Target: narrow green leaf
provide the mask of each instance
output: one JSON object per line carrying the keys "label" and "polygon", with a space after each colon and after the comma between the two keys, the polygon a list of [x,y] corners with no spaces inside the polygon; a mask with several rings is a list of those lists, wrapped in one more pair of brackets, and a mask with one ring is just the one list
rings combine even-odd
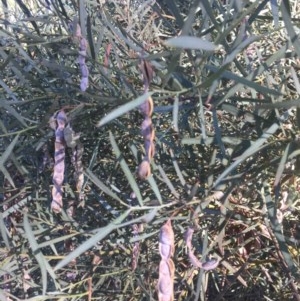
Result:
{"label": "narrow green leaf", "polygon": [[144,233],[144,234],[132,237],[129,240],[129,242],[132,243],[139,241],[141,241],[153,236],[158,234],[160,231],[161,230],[157,230],[149,233]]}
{"label": "narrow green leaf", "polygon": [[245,48],[249,45],[256,41],[257,41],[262,37],[258,36],[252,36],[248,37],[236,46],[226,57],[224,63],[223,61],[223,65],[230,63],[236,59],[236,56]]}
{"label": "narrow green leaf", "polygon": [[1,288],[0,291],[0,300],[8,300],[7,292],[6,294]]}
{"label": "narrow green leaf", "polygon": [[179,199],[179,194],[176,190],[172,183],[165,172],[161,165],[157,165],[157,167],[163,180],[170,190],[173,195],[176,199]]}
{"label": "narrow green leaf", "polygon": [[85,174],[98,188],[111,197],[127,207],[128,207],[128,205],[122,201],[119,197],[98,178],[90,169],[86,169]]}
{"label": "narrow green leaf", "polygon": [[19,138],[19,135],[16,135],[16,136],[1,156],[0,159],[0,168],[4,174],[5,176],[9,181],[11,185],[15,188],[14,182],[13,181],[8,172],[4,166],[5,163],[9,157],[13,150]]}
{"label": "narrow green leaf", "polygon": [[269,103],[261,103],[260,102],[259,107],[264,108],[269,108],[273,109],[278,108],[282,108],[289,109],[293,107],[300,107],[300,97],[299,99],[293,100],[288,100],[283,102]]}
{"label": "narrow green leaf", "polygon": [[171,38],[164,42],[166,46],[178,48],[189,49],[195,49],[207,51],[213,51],[217,50],[220,46],[217,46],[211,42],[208,41],[200,38],[189,36],[181,36],[177,37]]}
{"label": "narrow green leaf", "polygon": [[204,111],[203,101],[201,96],[201,92],[199,90],[199,102],[198,100],[199,108],[198,113],[199,123],[201,128],[202,138],[205,143],[206,143],[207,138],[206,127],[206,123],[204,113],[205,109]]}
{"label": "narrow green leaf", "polygon": [[8,236],[8,232],[4,222],[3,214],[1,212],[0,215],[0,232],[3,240],[7,249],[10,250],[10,246]]}
{"label": "narrow green leaf", "polygon": [[186,145],[203,144],[207,145],[211,145],[214,141],[214,137],[207,137],[207,138],[204,142],[204,140],[201,134],[199,137],[193,137],[195,138],[187,137],[182,138],[181,143],[181,144]]}
{"label": "narrow green leaf", "polygon": [[15,187],[14,182],[11,176],[10,175],[10,174],[6,168],[2,165],[0,165],[0,169],[2,172],[4,176],[9,182],[12,186],[14,189]]}
{"label": "narrow green leaf", "polygon": [[209,18],[216,28],[220,27],[219,26],[219,24],[215,17],[214,10],[213,12],[212,5],[209,0],[201,0],[201,5],[204,9],[203,14],[205,20],[208,16]]}
{"label": "narrow green leaf", "polygon": [[[265,7],[269,1],[270,0],[257,0],[256,3],[252,3],[252,5],[255,4],[252,8],[251,10],[251,16],[250,13],[250,8],[248,11],[248,15],[250,15],[249,19],[248,20],[248,24],[252,24],[258,17],[262,10],[266,8]],[[255,11],[252,12],[252,10],[253,10]]]}
{"label": "narrow green leaf", "polygon": [[244,287],[248,287],[247,282],[242,278],[243,277],[239,275],[239,270],[238,270],[227,261],[222,259],[223,258],[219,258],[222,260],[221,263],[229,272],[229,273],[234,275],[240,282]]}
{"label": "narrow green leaf", "polygon": [[163,201],[162,203],[162,197],[160,193],[160,191],[156,182],[152,174],[147,178],[148,183],[149,183],[152,190],[155,194],[160,204],[162,205]]}
{"label": "narrow green leaf", "polygon": [[166,3],[168,7],[175,17],[175,23],[176,21],[180,29],[181,28],[184,24],[183,18],[177,6],[176,7],[176,2],[173,0],[166,0]]}
{"label": "narrow green leaf", "polygon": [[139,188],[135,180],[133,175],[124,159],[120,150],[111,131],[109,131],[109,135],[111,144],[115,153],[117,159],[119,160],[120,164],[121,167],[129,183],[139,202],[140,206],[143,206],[143,201],[141,193]]}
{"label": "narrow green leaf", "polygon": [[175,96],[173,106],[173,122],[174,130],[177,132],[179,132],[178,121],[179,105],[179,100],[178,96]]}
{"label": "narrow green leaf", "polygon": [[276,187],[278,186],[284,170],[285,166],[286,163],[291,150],[291,143],[287,143],[289,144],[287,145],[278,167],[277,170],[275,177],[274,183],[274,187]]}
{"label": "narrow green leaf", "polygon": [[269,127],[257,141],[253,143],[250,147],[227,168],[225,170],[217,179],[214,184],[214,187],[216,187],[223,181],[225,177],[233,171],[234,171],[237,166],[244,161],[250,156],[254,154],[259,151],[261,146],[274,134],[279,127],[279,124],[275,123]]}
{"label": "narrow green leaf", "polygon": [[145,101],[150,97],[152,93],[146,92],[146,93],[140,96],[134,100],[127,103],[121,106],[109,113],[100,120],[97,125],[98,127],[102,126],[107,123],[130,111],[142,104]]}
{"label": "narrow green leaf", "polygon": [[[0,99],[0,106],[2,106],[7,112],[13,116],[25,127],[27,127],[27,125],[23,118],[15,109],[10,103],[2,99]],[[1,79],[0,82],[1,84]]]}
{"label": "narrow green leaf", "polygon": [[300,95],[300,83],[296,72],[294,68],[291,65],[291,73],[295,86],[296,89],[298,94]]}
{"label": "narrow green leaf", "polygon": [[78,257],[83,253],[91,248],[104,238],[114,230],[118,228],[119,228],[119,224],[128,216],[131,211],[127,210],[106,227],[100,228],[98,233],[94,235],[82,244],[69,254],[55,266],[54,271],[56,271],[60,269],[68,264],[73,260]]}
{"label": "narrow green leaf", "polygon": [[275,29],[278,29],[279,27],[279,11],[278,4],[277,0],[270,0],[272,16],[273,16],[274,23]]}
{"label": "narrow green leaf", "polygon": [[44,257],[35,238],[31,227],[29,221],[28,216],[25,212],[24,217],[23,225],[24,227],[25,233],[27,237],[33,253],[38,263],[41,270],[42,281],[43,293],[45,295],[47,288],[47,282],[48,284],[47,275],[47,271],[52,278],[55,284],[57,290],[58,288],[59,290],[59,286],[56,281],[56,277],[53,270],[46,259]]}
{"label": "narrow green leaf", "polygon": [[183,187],[184,186],[186,185],[186,182],[183,176],[179,166],[175,157],[174,154],[173,150],[170,149],[170,154],[172,158],[173,164],[174,167],[178,177]]}
{"label": "narrow green leaf", "polygon": [[270,222],[266,221],[267,224],[270,224],[270,226],[275,236],[279,246],[280,251],[288,268],[288,271],[292,274],[295,279],[299,278],[299,271],[298,267],[294,264],[293,260],[289,252],[287,244],[285,240],[285,238],[282,232],[281,226],[278,222],[276,215],[277,208],[275,207],[275,203],[272,198],[268,190],[268,188],[265,189],[265,194],[264,199],[268,213],[269,218]]}
{"label": "narrow green leaf", "polygon": [[[261,64],[247,76],[244,78],[251,82],[256,77],[263,73],[265,70],[266,72],[266,66],[270,66],[277,61],[285,57],[286,53],[291,46],[291,42],[287,41],[281,48],[267,59],[264,64]],[[216,106],[220,105],[222,103],[227,99],[235,95],[237,91],[241,90],[244,84],[245,83],[239,82],[237,82],[215,105]],[[220,68],[217,72],[210,76],[209,77],[205,82],[200,85],[200,87],[209,87],[210,82],[215,79],[218,79],[223,72],[227,67],[227,65],[225,65]],[[255,99],[252,100],[255,102]],[[272,105],[276,105],[274,104],[269,104]]]}
{"label": "narrow green leaf", "polygon": [[[28,17],[32,17],[32,15],[30,11],[27,7],[22,0],[15,0],[18,4],[22,10],[24,14]],[[39,35],[40,35],[39,27],[37,25],[35,21],[31,21],[31,23],[34,28]]]}
{"label": "narrow green leaf", "polygon": [[218,119],[216,111],[216,109],[212,109],[212,114],[213,120],[212,124],[214,128],[216,140],[217,143],[221,152],[223,158],[227,157],[226,156],[226,150],[224,144],[222,140],[222,136],[221,129],[219,126]]}
{"label": "narrow green leaf", "polygon": [[289,8],[290,7],[289,0],[282,0],[281,4],[280,8],[281,7],[282,16],[285,24],[285,26],[289,35],[289,37],[293,45],[295,50],[298,55],[299,58],[300,56],[300,41],[298,33],[297,35],[296,33],[291,20]]}
{"label": "narrow green leaf", "polygon": [[79,0],[79,19],[82,36],[85,38],[87,38],[87,31],[86,26],[87,18],[86,5],[85,0],[81,0],[80,2]]}
{"label": "narrow green leaf", "polygon": [[[226,78],[234,81],[238,84],[241,84],[254,90],[260,92],[264,94],[269,94],[276,95],[276,96],[283,95],[279,91],[262,86],[255,82],[246,78],[236,75],[233,73],[229,71],[225,71],[219,76],[222,78]],[[219,70],[220,69],[214,66],[207,66],[208,70],[210,70],[214,72],[218,72]],[[227,95],[232,94],[230,90],[227,94]],[[229,96],[224,97],[227,99],[228,97]]]}

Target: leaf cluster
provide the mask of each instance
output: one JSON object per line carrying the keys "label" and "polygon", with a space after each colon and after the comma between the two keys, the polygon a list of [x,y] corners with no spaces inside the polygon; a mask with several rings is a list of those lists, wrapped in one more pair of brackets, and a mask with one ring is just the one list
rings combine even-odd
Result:
{"label": "leaf cluster", "polygon": [[[299,291],[299,143],[300,47],[299,42],[300,6],[297,0],[203,1],[156,0],[44,1],[2,1],[0,24],[0,192],[1,201],[0,226],[2,240],[0,247],[0,300],[157,300],[158,269],[160,260],[158,248],[159,229],[167,220],[171,219],[175,237],[174,271],[174,295],[176,300],[300,300]],[[54,147],[54,134],[49,124],[50,117],[61,108],[65,111],[84,148],[84,200],[78,200],[71,155],[66,153],[64,189],[64,210],[59,215],[50,211]],[[151,163],[152,174],[145,180],[137,178],[137,168],[145,154],[140,128],[144,118],[137,109],[151,95],[154,105],[152,124],[155,129],[155,155]],[[81,71],[78,56],[80,49],[76,35],[77,23],[87,44],[85,64],[88,69],[89,86],[84,92],[80,90]],[[213,257],[218,259],[219,266],[210,272],[192,267],[187,252],[197,255],[202,263]],[[143,59],[155,70],[149,91],[145,93],[140,65]],[[184,232],[190,227],[195,231],[190,251],[185,247]],[[131,269],[133,259],[137,264]]]}

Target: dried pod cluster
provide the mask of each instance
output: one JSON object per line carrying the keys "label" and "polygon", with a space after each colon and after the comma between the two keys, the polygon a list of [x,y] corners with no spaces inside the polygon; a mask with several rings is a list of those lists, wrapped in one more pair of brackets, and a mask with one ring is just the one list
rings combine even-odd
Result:
{"label": "dried pod cluster", "polygon": [[185,233],[185,242],[188,249],[188,254],[190,261],[194,267],[201,268],[207,271],[210,270],[215,269],[218,265],[219,263],[217,259],[212,259],[205,262],[200,262],[196,256],[194,254],[192,250],[192,238],[194,230],[193,228],[189,227]]}
{"label": "dried pod cluster", "polygon": [[51,127],[53,127],[55,131],[55,139],[54,164],[53,181],[52,196],[52,200],[51,207],[54,212],[60,212],[63,204],[62,199],[62,186],[64,178],[65,164],[65,150],[64,129],[67,122],[67,117],[64,111],[60,111],[50,122]]}
{"label": "dried pod cluster", "polygon": [[[138,263],[138,259],[140,251],[140,242],[139,240],[135,242],[134,242],[132,250],[132,256],[131,265],[133,272],[137,267]],[[138,235],[142,232],[143,226],[142,224],[133,224],[132,227],[132,231],[133,237],[138,237]]]}
{"label": "dried pod cluster", "polygon": [[174,300],[173,284],[174,280],[175,266],[172,257],[174,254],[174,234],[171,223],[170,218],[162,227],[160,231],[159,240],[159,250],[161,257],[159,268],[159,277],[157,289],[158,289],[158,301],[170,301]]}
{"label": "dried pod cluster", "polygon": [[82,199],[83,198],[82,189],[84,179],[82,161],[83,147],[79,140],[79,135],[76,135],[70,126],[65,112],[64,113],[63,109],[50,118],[50,127],[55,130],[55,137],[54,166],[53,179],[52,200],[51,207],[54,212],[59,213],[63,205],[62,197],[63,191],[62,187],[64,179],[65,163],[65,146],[72,148],[72,162],[74,165],[75,171],[76,187],[79,194],[79,198]]}
{"label": "dried pod cluster", "polygon": [[[152,115],[154,106],[153,101],[151,97],[150,97],[140,106],[140,110],[144,118],[141,127],[141,133],[144,140],[145,156],[139,166],[138,170],[138,174],[141,179],[145,179],[151,174],[151,170],[150,163],[155,153],[154,138],[155,140],[155,132],[154,128],[152,124]],[[152,76],[153,71],[148,62],[142,60],[142,64],[140,66],[143,75],[144,81],[144,87],[145,93],[148,89],[153,75]]]}
{"label": "dried pod cluster", "polygon": [[83,152],[83,146],[79,139],[80,138],[80,134],[76,134],[73,130],[70,125],[70,123],[68,123],[64,130],[64,136],[67,146],[71,148],[72,150],[72,163],[74,167],[75,171],[74,176],[76,183],[76,189],[79,194],[79,200],[82,200],[84,196],[83,193],[82,189],[84,182],[84,177],[82,160]]}
{"label": "dried pod cluster", "polygon": [[88,81],[89,71],[85,61],[87,54],[87,49],[88,45],[87,41],[82,35],[80,26],[77,24],[75,35],[75,36],[79,41],[79,52],[78,61],[80,68],[82,77],[81,78],[80,87],[81,91],[86,91],[86,90],[88,86]]}

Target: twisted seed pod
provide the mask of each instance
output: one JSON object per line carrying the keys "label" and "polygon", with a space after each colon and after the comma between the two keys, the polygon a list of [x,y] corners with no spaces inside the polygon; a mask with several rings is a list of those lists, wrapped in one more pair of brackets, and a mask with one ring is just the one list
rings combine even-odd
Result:
{"label": "twisted seed pod", "polygon": [[173,261],[171,257],[173,256],[174,252],[174,234],[171,223],[171,220],[168,220],[161,228],[159,236],[159,250],[161,257],[159,268],[159,276],[157,288],[158,290],[158,301],[173,301],[174,299],[173,284],[174,280],[175,266]]}
{"label": "twisted seed pod", "polygon": [[173,296],[174,295],[173,290],[173,286],[175,270],[175,266],[171,258],[167,260],[161,260],[159,268],[160,273],[158,283],[158,291],[159,301],[167,300],[170,301],[174,299]]}
{"label": "twisted seed pod", "polygon": [[[150,96],[140,107],[140,113],[144,116],[144,120],[141,126],[141,133],[143,137],[144,141],[145,152],[145,156],[138,169],[138,174],[141,179],[145,179],[150,176],[151,172],[150,162],[154,155],[155,151],[154,143],[155,135],[155,131],[153,127],[151,118],[153,111],[153,101]],[[140,66],[143,75],[144,85],[144,91],[147,92],[151,81],[153,77],[153,71],[148,61],[142,60]]]}
{"label": "twisted seed pod", "polygon": [[83,191],[84,177],[83,166],[82,162],[83,150],[83,144],[82,146],[81,142],[78,142],[73,150],[73,154],[72,159],[75,169],[75,175],[76,185],[76,189],[79,194],[79,200],[82,200],[84,197]]}
{"label": "twisted seed pod", "polygon": [[189,227],[186,231],[184,235],[185,242],[188,249],[188,253],[189,259],[193,266],[199,268],[201,268],[207,271],[210,270],[214,269],[218,266],[219,262],[217,259],[213,258],[203,263],[199,261],[197,257],[194,254],[192,250],[192,238],[194,230],[193,228]]}
{"label": "twisted seed pod", "polygon": [[[140,251],[140,241],[136,241],[133,246],[132,252],[132,256],[131,265],[133,272],[137,267],[138,263],[138,259]],[[141,224],[133,224],[132,227],[133,231],[132,232],[133,236],[136,237],[143,231],[143,225]]]}
{"label": "twisted seed pod", "polygon": [[55,145],[54,162],[55,162],[54,166],[53,179],[52,198],[51,209],[58,214],[61,210],[63,204],[62,199],[62,186],[64,178],[65,162],[65,149],[64,130],[67,120],[66,114],[62,110],[56,115],[56,120],[57,126],[55,132]]}
{"label": "twisted seed pod", "polygon": [[159,238],[159,249],[161,257],[167,259],[172,257],[174,253],[174,234],[171,223],[171,220],[168,220],[163,226],[160,231]]}
{"label": "twisted seed pod", "polygon": [[150,162],[154,155],[155,151],[154,143],[155,135],[155,131],[153,127],[152,122],[151,115],[153,111],[153,101],[151,97],[149,97],[144,104],[140,107],[141,111],[144,116],[144,119],[141,126],[141,133],[144,139],[145,155],[145,156],[139,167],[138,174],[141,179],[144,179],[151,175],[151,171]]}
{"label": "twisted seed pod", "polygon": [[54,212],[59,213],[63,205],[62,196],[62,186],[64,178],[65,162],[65,146],[72,148],[72,162],[74,166],[75,172],[76,187],[79,194],[79,199],[83,199],[82,187],[84,182],[83,167],[82,163],[83,147],[79,139],[80,135],[75,133],[68,122],[67,116],[62,109],[56,116],[52,116],[49,123],[51,128],[55,129],[55,150],[54,159],[55,163],[54,166],[53,179],[52,200],[51,207]]}
{"label": "twisted seed pod", "polygon": [[68,123],[64,130],[64,138],[68,147],[72,148],[72,162],[74,166],[75,172],[74,176],[76,183],[76,187],[77,191],[79,194],[79,199],[83,199],[82,187],[84,182],[83,167],[82,163],[83,147],[79,139],[80,138],[80,134],[76,134],[73,130],[70,125],[70,123]]}
{"label": "twisted seed pod", "polygon": [[138,170],[138,175],[140,178],[141,179],[146,179],[149,175],[150,177],[151,171],[150,162],[144,158],[144,159],[140,164]]}
{"label": "twisted seed pod", "polygon": [[87,52],[88,43],[86,39],[82,36],[81,31],[79,24],[77,24],[77,27],[75,32],[75,36],[78,40],[79,38],[79,51],[78,62],[80,67],[82,78],[81,76],[80,88],[83,92],[87,89],[88,85],[88,81],[89,71],[87,66],[85,62],[85,59],[87,54],[86,50]]}
{"label": "twisted seed pod", "polygon": [[143,122],[142,121],[141,129],[141,133],[145,141],[153,141],[154,139],[155,134],[153,129],[152,122],[151,118],[147,116],[146,116]]}
{"label": "twisted seed pod", "polygon": [[149,97],[145,102],[140,105],[140,109],[141,113],[145,116],[151,116],[153,112],[153,108],[154,106],[153,101],[151,97]]}

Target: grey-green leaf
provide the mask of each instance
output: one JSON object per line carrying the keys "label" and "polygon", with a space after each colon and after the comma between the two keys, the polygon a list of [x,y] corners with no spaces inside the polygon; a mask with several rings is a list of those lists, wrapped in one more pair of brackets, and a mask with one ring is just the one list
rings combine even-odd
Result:
{"label": "grey-green leaf", "polygon": [[213,51],[217,50],[220,46],[216,45],[213,43],[203,39],[195,37],[187,36],[179,36],[181,37],[176,37],[166,40],[164,45],[177,48],[191,49],[195,49],[207,51]]}

